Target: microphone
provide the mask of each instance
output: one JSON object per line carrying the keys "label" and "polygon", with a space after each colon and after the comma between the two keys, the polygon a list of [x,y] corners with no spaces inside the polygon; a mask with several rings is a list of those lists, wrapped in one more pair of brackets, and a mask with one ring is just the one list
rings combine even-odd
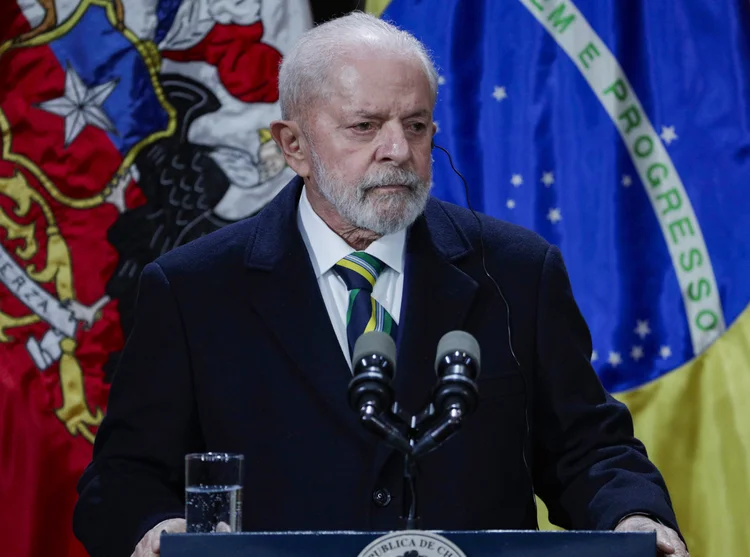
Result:
{"label": "microphone", "polygon": [[356,341],[352,357],[353,377],[348,386],[348,401],[351,408],[360,415],[360,420],[364,427],[384,439],[390,446],[408,454],[411,450],[410,443],[393,423],[390,416],[390,410],[393,404],[394,394],[392,384],[395,374],[396,346],[391,336],[381,331],[372,331],[363,334]]}
{"label": "microphone", "polygon": [[438,381],[433,391],[433,401],[438,419],[437,423],[424,433],[413,448],[412,455],[416,457],[430,452],[444,443],[459,430],[464,419],[475,411],[478,405],[478,388],[476,382],[480,372],[480,351],[479,344],[473,336],[463,331],[451,331],[443,336],[438,345],[435,364]]}
{"label": "microphone", "polygon": [[435,367],[438,378],[434,397],[436,409],[441,413],[448,411],[457,411],[465,415],[473,413],[478,405],[478,389],[476,382],[480,372],[480,350],[478,342],[472,335],[463,331],[452,331],[444,335],[438,344]]}

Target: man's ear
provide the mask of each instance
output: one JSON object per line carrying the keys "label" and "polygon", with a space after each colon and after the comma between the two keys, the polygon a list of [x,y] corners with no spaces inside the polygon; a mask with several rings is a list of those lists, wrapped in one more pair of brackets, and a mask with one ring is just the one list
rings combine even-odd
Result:
{"label": "man's ear", "polygon": [[271,123],[270,128],[273,139],[279,146],[289,167],[293,169],[297,174],[303,178],[309,178],[311,167],[308,156],[309,150],[309,145],[298,124],[292,120],[278,120]]}

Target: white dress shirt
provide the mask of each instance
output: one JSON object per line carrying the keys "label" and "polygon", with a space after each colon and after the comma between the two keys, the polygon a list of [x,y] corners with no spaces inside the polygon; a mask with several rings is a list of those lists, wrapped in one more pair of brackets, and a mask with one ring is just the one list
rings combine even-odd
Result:
{"label": "white dress shirt", "polygon": [[[342,351],[351,369],[351,360],[348,345],[346,323],[349,295],[346,284],[333,268],[338,261],[357,250],[352,248],[321,219],[313,209],[306,195],[306,189],[303,187],[298,206],[297,223],[304,242],[307,248],[323,299]],[[403,287],[404,250],[406,233],[406,229],[384,236],[369,245],[364,251],[378,258],[387,266],[377,280],[373,290],[372,297],[383,306],[397,324],[399,324]]]}

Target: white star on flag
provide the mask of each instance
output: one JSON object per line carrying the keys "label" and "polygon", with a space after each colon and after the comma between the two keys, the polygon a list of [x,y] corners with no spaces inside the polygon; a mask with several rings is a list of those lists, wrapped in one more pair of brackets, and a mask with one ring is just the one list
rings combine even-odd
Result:
{"label": "white star on flag", "polygon": [[506,88],[503,86],[495,86],[494,91],[492,96],[499,102],[507,98],[508,98],[507,91],[506,93]]}
{"label": "white star on flag", "polygon": [[660,348],[660,356],[664,359],[666,359],[672,356],[672,352],[670,347],[666,345],[665,345]]}
{"label": "white star on flag", "polygon": [[642,340],[651,333],[648,320],[637,320],[637,325],[634,331]]}
{"label": "white star on flag", "polygon": [[438,78],[438,84],[440,85],[444,85],[446,82],[446,80],[444,76],[440,75]]}
{"label": "white star on flag", "polygon": [[679,138],[675,131],[675,126],[662,126],[662,131],[660,136],[667,146],[671,145],[671,143]]}
{"label": "white star on flag", "polygon": [[631,176],[627,175],[623,175],[621,183],[623,186],[627,188],[631,186],[633,182]]}
{"label": "white star on flag", "polygon": [[541,180],[543,184],[547,187],[551,187],[555,182],[554,173],[552,172],[545,172]]}
{"label": "white star on flag", "polygon": [[548,220],[554,224],[558,223],[562,219],[561,210],[558,208],[551,208],[548,213],[547,218]]}
{"label": "white star on flag", "polygon": [[511,199],[508,199],[506,203],[507,208],[509,209],[513,209],[516,207],[516,203],[515,200]]}
{"label": "white star on flag", "polygon": [[116,79],[89,89],[73,68],[68,63],[66,73],[64,96],[40,103],[39,108],[50,113],[63,117],[65,121],[65,144],[66,148],[76,138],[87,125],[91,125],[106,131],[116,133],[116,128],[101,106],[117,85]]}
{"label": "white star on flag", "polygon": [[608,363],[614,367],[616,367],[622,363],[622,359],[620,353],[618,352],[611,352],[613,351],[609,352]]}
{"label": "white star on flag", "polygon": [[643,347],[636,345],[634,346],[633,346],[631,350],[630,355],[633,360],[638,361],[645,356],[644,355]]}
{"label": "white star on flag", "polygon": [[595,349],[594,351],[593,349],[590,361],[593,362],[597,361],[598,359],[598,353]]}
{"label": "white star on flag", "polygon": [[524,182],[522,175],[518,174],[514,174],[511,179],[511,184],[515,187],[517,188],[521,186]]}

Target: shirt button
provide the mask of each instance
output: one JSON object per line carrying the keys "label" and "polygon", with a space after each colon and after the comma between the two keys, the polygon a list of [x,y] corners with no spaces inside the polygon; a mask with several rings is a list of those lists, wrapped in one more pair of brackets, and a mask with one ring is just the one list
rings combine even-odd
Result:
{"label": "shirt button", "polygon": [[377,506],[384,507],[388,506],[390,504],[392,497],[390,493],[387,489],[379,488],[374,491],[372,495],[373,501]]}

